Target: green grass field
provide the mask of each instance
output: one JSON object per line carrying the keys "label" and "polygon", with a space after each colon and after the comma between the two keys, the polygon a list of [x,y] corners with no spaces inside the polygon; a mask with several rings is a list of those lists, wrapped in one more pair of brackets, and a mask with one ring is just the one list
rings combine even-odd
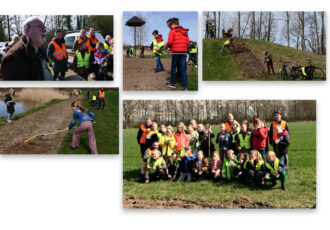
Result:
{"label": "green grass field", "polygon": [[[88,109],[95,114],[95,122],[96,122],[93,126],[97,144],[98,154],[119,154],[119,92],[107,90],[106,93],[105,107],[104,111],[100,111],[95,108],[92,108],[87,100],[86,92],[84,92],[84,97],[82,105]],[[81,137],[80,144],[79,148],[78,148],[73,151],[69,149],[70,144],[71,146],[72,136],[75,129],[71,129],[65,136],[61,146],[58,152],[60,154],[90,154],[90,151],[87,134],[85,132]],[[98,91],[91,91],[91,95],[96,95]],[[79,124],[76,122],[76,126]]]}
{"label": "green grass field", "polygon": [[[33,109],[28,110],[22,113],[14,115],[12,118],[12,120],[17,120],[25,116],[41,110],[58,103],[64,101],[64,99],[52,99],[51,101]],[[0,127],[7,123],[7,116],[5,117],[0,117]]]}
{"label": "green grass field", "polygon": [[[235,200],[241,197],[245,197],[252,201],[259,202],[267,202],[278,208],[313,208],[316,204],[316,122],[289,122],[291,144],[289,151],[289,169],[286,183],[288,191],[286,192],[282,191],[279,183],[272,189],[263,189],[251,190],[249,186],[242,185],[235,182],[230,183],[205,181],[185,183],[166,181],[154,182],[147,184],[141,183],[140,169],[141,159],[140,149],[136,139],[138,129],[127,129],[123,131],[123,175],[124,179],[123,186],[124,196],[133,196],[143,198],[164,199],[169,198],[173,198],[189,200],[197,200],[209,202],[218,202]],[[214,134],[219,131],[219,125],[213,127]]]}
{"label": "green grass field", "polygon": [[282,66],[281,60],[288,61],[290,67],[294,65],[306,66],[310,59],[313,65],[322,69],[324,73],[324,81],[326,78],[326,56],[303,51],[281,45],[275,43],[258,40],[248,39],[241,39],[253,52],[261,60],[263,60],[263,51],[267,51],[272,54],[275,74],[264,79],[256,78],[248,78],[244,77],[240,66],[231,55],[228,55],[226,48],[220,57],[219,52],[223,44],[223,40],[215,39],[203,39],[203,80],[207,81],[232,80],[279,80],[279,71]]}

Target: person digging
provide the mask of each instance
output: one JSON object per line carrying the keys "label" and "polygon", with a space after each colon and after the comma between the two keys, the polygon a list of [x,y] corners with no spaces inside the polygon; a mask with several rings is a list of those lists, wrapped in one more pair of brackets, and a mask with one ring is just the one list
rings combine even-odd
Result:
{"label": "person digging", "polygon": [[224,42],[219,54],[221,55],[224,49],[225,48],[229,49],[228,50],[229,55],[231,53],[230,51],[230,47],[231,45],[234,49],[233,42],[233,38],[230,38],[228,39]]}
{"label": "person digging", "polygon": [[264,64],[267,64],[268,75],[270,75],[270,68],[272,71],[273,75],[275,75],[273,65],[272,57],[271,53],[270,53],[266,51],[263,52],[264,56]]}

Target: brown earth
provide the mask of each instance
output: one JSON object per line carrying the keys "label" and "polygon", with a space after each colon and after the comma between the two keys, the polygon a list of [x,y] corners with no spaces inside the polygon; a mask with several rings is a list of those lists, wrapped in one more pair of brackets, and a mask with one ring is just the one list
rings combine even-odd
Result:
{"label": "brown earth", "polygon": [[265,203],[261,202],[254,202],[245,197],[241,197],[235,200],[231,201],[230,200],[221,202],[209,202],[188,200],[172,199],[174,198],[168,199],[160,199],[160,200],[140,198],[132,196],[130,197],[124,197],[123,202],[123,207],[130,209],[136,208],[137,209],[229,209],[234,209],[257,208],[275,208],[274,206],[266,202]]}
{"label": "brown earth", "polygon": [[243,76],[249,78],[266,78],[267,74],[262,63],[255,55],[246,44],[241,40],[233,38],[233,44],[234,48],[231,48],[231,54],[235,60],[241,67],[243,72]]}
{"label": "brown earth", "polygon": [[82,96],[73,97],[49,107],[41,110],[29,115],[27,115],[19,119],[6,124],[0,128],[0,154],[56,154],[61,144],[66,131],[43,137],[39,137],[25,144],[23,141],[35,135],[48,133],[66,128],[71,121],[73,112],[71,108],[71,103],[74,101],[82,101]]}
{"label": "brown earth", "polygon": [[161,72],[155,73],[156,66],[156,62],[155,58],[143,58],[145,59],[137,58],[128,58],[124,57],[123,62],[124,60],[123,67],[123,90],[128,91],[128,90],[137,91],[165,91],[172,90],[164,85],[170,81],[171,59],[169,58],[165,58],[161,59],[163,65],[165,70]]}

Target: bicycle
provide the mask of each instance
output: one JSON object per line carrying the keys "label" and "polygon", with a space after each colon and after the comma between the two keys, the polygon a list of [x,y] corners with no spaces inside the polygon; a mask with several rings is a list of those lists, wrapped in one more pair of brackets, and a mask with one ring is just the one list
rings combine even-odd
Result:
{"label": "bicycle", "polygon": [[289,62],[287,61],[282,61],[281,59],[282,64],[283,63],[282,67],[279,72],[280,74],[280,79],[283,80],[287,79],[287,80],[291,79],[291,70],[288,66]]}
{"label": "bicycle", "polygon": [[308,60],[308,65],[306,66],[293,66],[291,69],[292,75],[296,78],[300,77],[304,80],[309,80],[318,79],[323,80],[324,78],[324,74],[322,69],[318,67],[312,65],[312,64],[311,60]]}

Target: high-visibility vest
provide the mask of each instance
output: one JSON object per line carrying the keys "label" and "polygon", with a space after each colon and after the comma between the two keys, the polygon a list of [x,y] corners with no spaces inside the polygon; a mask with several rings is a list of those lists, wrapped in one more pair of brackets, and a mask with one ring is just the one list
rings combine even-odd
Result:
{"label": "high-visibility vest", "polygon": [[158,167],[162,165],[163,158],[161,157],[156,160],[151,166],[150,162],[151,158],[150,156],[147,161],[147,167],[152,175],[154,173],[157,171],[152,168],[157,167]]}
{"label": "high-visibility vest", "polygon": [[[225,174],[227,176],[228,180],[230,180],[232,175],[231,174],[229,168],[229,160],[226,158],[225,158],[223,163],[222,174]],[[234,166],[237,167],[237,159],[235,158],[233,159],[234,163]]]}
{"label": "high-visibility vest", "polygon": [[237,131],[236,133],[232,134],[232,143],[236,143],[236,135],[238,135]]}
{"label": "high-visibility vest", "polygon": [[111,52],[112,54],[112,49],[111,45],[108,45],[105,41],[104,43],[104,49],[108,50],[110,54]]}
{"label": "high-visibility vest", "polygon": [[[279,125],[275,122],[277,121],[273,121],[272,126],[273,124],[273,131],[272,129],[273,135],[273,141],[277,139],[278,132],[277,134],[276,129],[276,125]],[[283,132],[285,129],[286,125],[286,121],[284,121],[282,120],[280,124],[282,128]]]}
{"label": "high-visibility vest", "polygon": [[158,134],[158,130],[153,130],[151,131],[147,134],[147,135],[151,136],[155,134]]}
{"label": "high-visibility vest", "polygon": [[275,175],[273,174],[281,168],[279,165],[279,159],[277,158],[275,158],[274,165],[274,169],[268,162],[267,160],[265,164],[265,165],[270,171],[273,175]]}
{"label": "high-visibility vest", "polygon": [[170,164],[174,166],[177,166],[178,162],[181,161],[178,157],[175,161],[174,163],[171,159],[170,162]]}
{"label": "high-visibility vest", "polygon": [[[95,47],[98,42],[98,41],[95,36],[93,39],[91,35],[90,36],[89,34],[88,39],[86,42],[86,46],[88,47],[89,51],[95,51],[96,49]],[[92,47],[92,45],[93,43],[94,45],[94,47]],[[92,44],[91,43],[92,41]]]}
{"label": "high-visibility vest", "polygon": [[139,126],[141,127],[139,128],[143,131],[142,135],[140,139],[140,144],[142,144],[146,143],[146,136],[148,132],[148,130],[146,129],[144,124],[143,124]]}
{"label": "high-visibility vest", "polygon": [[224,43],[225,46],[229,46],[231,43],[231,41],[230,40],[226,40]]}
{"label": "high-visibility vest", "polygon": [[62,46],[61,48],[55,41],[51,41],[52,45],[53,43],[54,48],[53,55],[56,60],[60,61],[64,59],[67,59],[67,56],[65,44],[63,41]]}
{"label": "high-visibility vest", "polygon": [[251,134],[247,134],[245,135],[245,139],[243,139],[243,134],[239,134],[238,136],[240,141],[240,147],[242,148],[244,147],[246,149],[250,149],[251,147],[250,141],[251,137]]}
{"label": "high-visibility vest", "polygon": [[[152,151],[149,147],[146,151],[148,151],[148,157],[149,159],[152,155]],[[143,161],[142,163],[142,167],[145,168],[147,165],[147,161]]]}
{"label": "high-visibility vest", "polygon": [[247,169],[247,166],[248,160],[246,160],[243,165],[243,169]]}
{"label": "high-visibility vest", "polygon": [[80,51],[76,51],[77,63],[77,67],[85,67],[87,70],[89,67],[90,58],[90,54],[89,52],[85,52],[85,55],[83,59],[82,56],[82,55]]}
{"label": "high-visibility vest", "polygon": [[95,95],[92,97],[93,102],[94,101],[96,101],[96,99],[97,99]]}
{"label": "high-visibility vest", "polygon": [[226,131],[231,131],[231,127],[229,123],[230,122],[227,122],[225,123]]}
{"label": "high-visibility vest", "polygon": [[99,90],[99,98],[104,98],[105,96],[105,91],[103,91]]}
{"label": "high-visibility vest", "polygon": [[302,72],[304,76],[308,76],[307,75],[305,71],[305,67],[301,67]]}
{"label": "high-visibility vest", "polygon": [[84,41],[80,36],[77,38],[78,43],[79,42],[80,43]]}
{"label": "high-visibility vest", "polygon": [[11,100],[7,101],[7,103],[11,103],[14,102],[14,97],[11,95],[10,94]]}
{"label": "high-visibility vest", "polygon": [[158,43],[156,38],[154,38],[153,41],[153,53],[158,55],[162,55],[164,49],[165,43],[166,42],[162,41]]}
{"label": "high-visibility vest", "polygon": [[193,47],[195,48],[191,48],[190,53],[192,54],[197,53],[198,49],[197,50],[197,46]]}
{"label": "high-visibility vest", "polygon": [[260,171],[261,170],[261,166],[265,163],[263,162],[265,161],[262,160],[258,161],[258,162],[255,168],[256,171]]}

